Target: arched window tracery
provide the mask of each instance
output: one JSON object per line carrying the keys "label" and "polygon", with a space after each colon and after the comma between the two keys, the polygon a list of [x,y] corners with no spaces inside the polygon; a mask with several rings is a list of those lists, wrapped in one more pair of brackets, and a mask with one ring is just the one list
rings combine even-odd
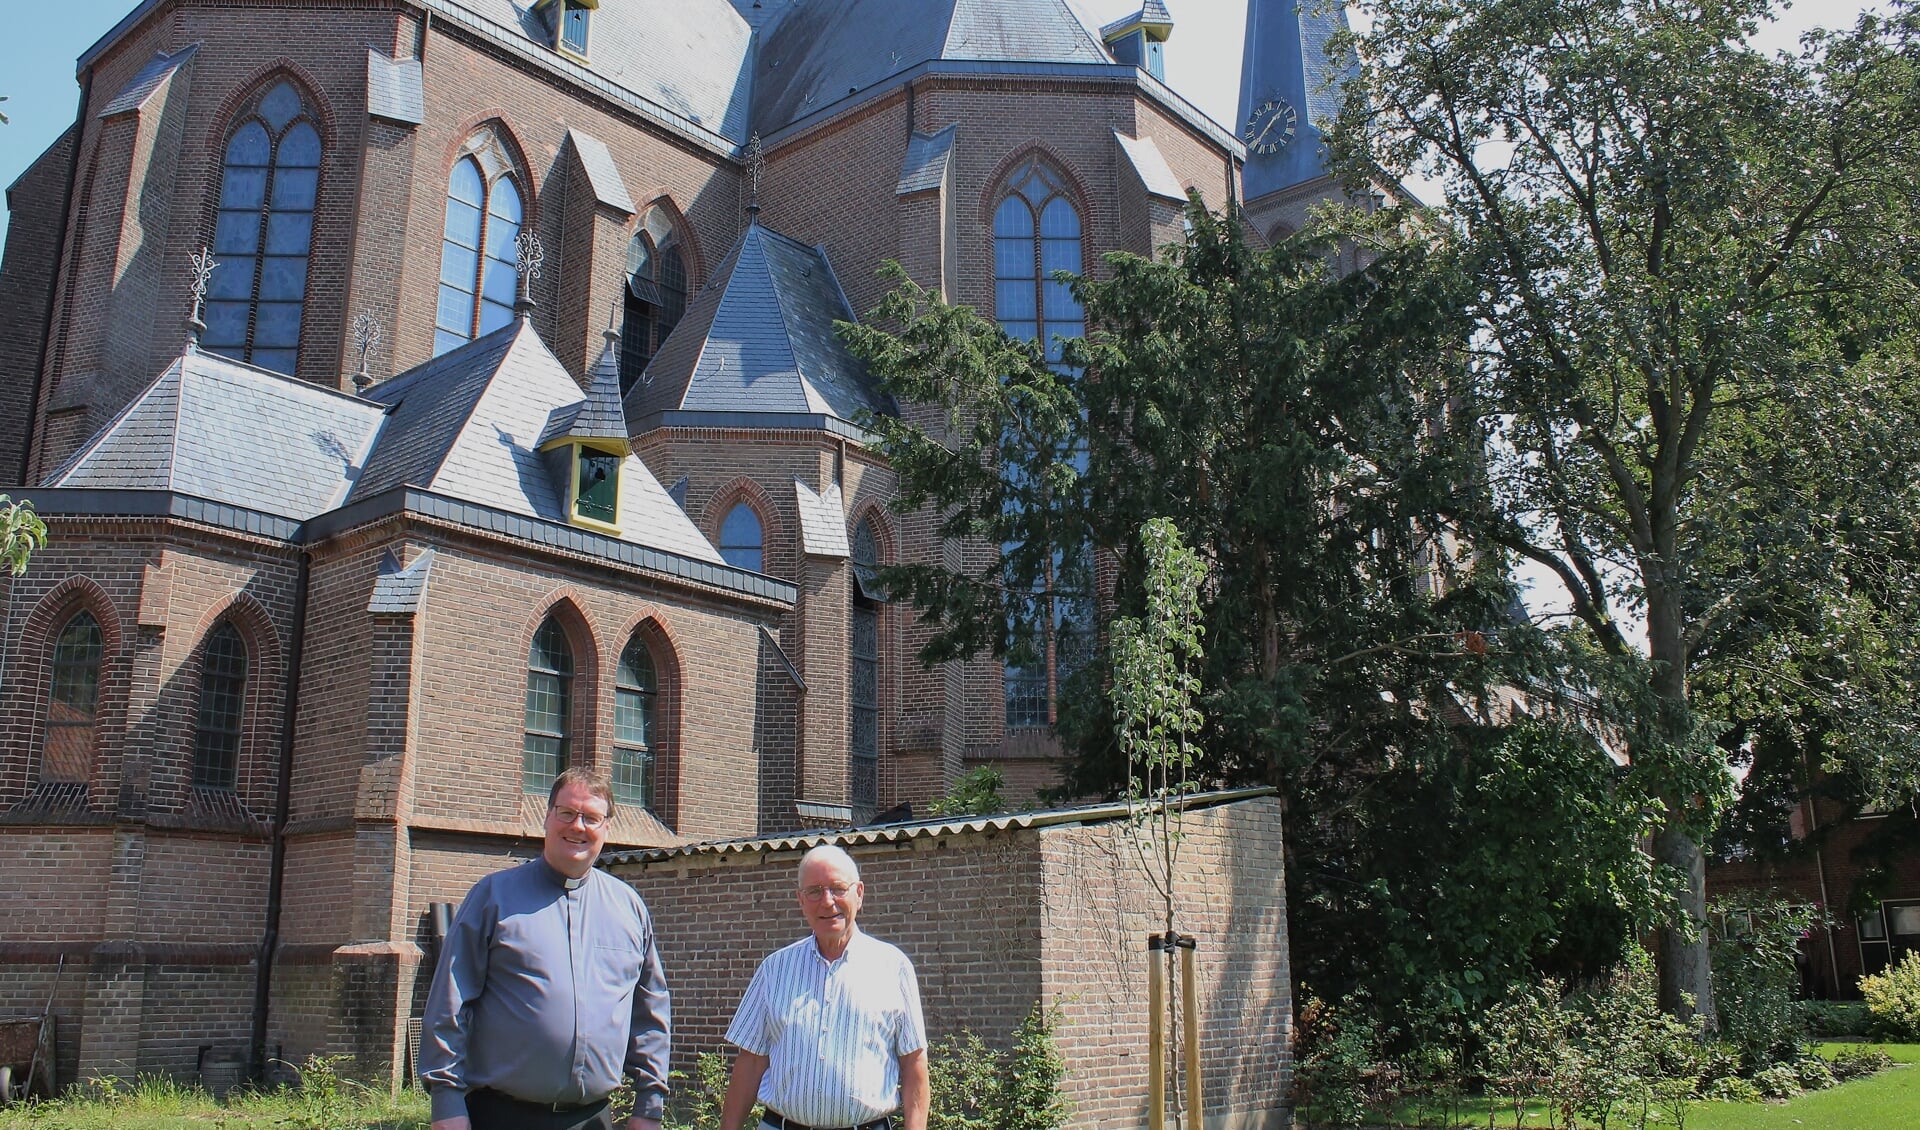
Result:
{"label": "arched window tracery", "polygon": [[499,136],[491,129],[482,129],[471,138],[449,173],[434,347],[435,356],[512,323],[518,283],[515,262],[515,241],[525,221],[524,181]]}

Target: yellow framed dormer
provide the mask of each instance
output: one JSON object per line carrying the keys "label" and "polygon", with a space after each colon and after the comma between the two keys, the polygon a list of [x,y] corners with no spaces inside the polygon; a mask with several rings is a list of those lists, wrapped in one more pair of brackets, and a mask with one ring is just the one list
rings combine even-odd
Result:
{"label": "yellow framed dormer", "polygon": [[538,0],[534,9],[541,14],[552,37],[552,45],[556,52],[580,62],[587,62],[590,43],[590,27],[592,15],[599,8],[599,0]]}
{"label": "yellow framed dormer", "polygon": [[624,479],[622,472],[625,460],[631,452],[630,447],[612,440],[560,437],[542,449],[546,454],[564,450],[569,470],[566,507],[569,522],[580,527],[615,536],[620,536],[619,517],[623,503]]}

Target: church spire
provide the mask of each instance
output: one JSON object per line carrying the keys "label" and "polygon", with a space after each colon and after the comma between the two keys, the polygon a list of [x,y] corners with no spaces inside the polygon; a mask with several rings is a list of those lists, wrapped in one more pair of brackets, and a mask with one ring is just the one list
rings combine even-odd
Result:
{"label": "church spire", "polygon": [[1320,0],[1248,0],[1238,127],[1249,150],[1243,176],[1245,200],[1250,201],[1323,176],[1322,132],[1330,127],[1340,107],[1340,85],[1354,68],[1350,54],[1336,63],[1328,57],[1328,44],[1348,27],[1344,5]]}

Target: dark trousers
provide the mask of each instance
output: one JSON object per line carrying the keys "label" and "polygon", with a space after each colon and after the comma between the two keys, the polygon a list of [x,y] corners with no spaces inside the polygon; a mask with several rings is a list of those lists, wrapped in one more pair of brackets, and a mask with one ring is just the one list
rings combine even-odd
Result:
{"label": "dark trousers", "polygon": [[472,1130],[613,1130],[611,1104],[606,1100],[571,1110],[556,1112],[543,1105],[528,1103],[496,1091],[481,1089],[468,1093],[467,1104]]}

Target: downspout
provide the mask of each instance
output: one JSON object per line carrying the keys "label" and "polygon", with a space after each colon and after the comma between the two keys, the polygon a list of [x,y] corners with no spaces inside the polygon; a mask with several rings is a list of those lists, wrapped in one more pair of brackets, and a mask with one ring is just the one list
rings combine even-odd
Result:
{"label": "downspout", "polygon": [[278,945],[285,873],[286,845],[285,832],[290,815],[291,781],[295,748],[295,724],[297,716],[310,577],[311,553],[303,548],[298,561],[283,714],[279,769],[271,836],[270,865],[265,927],[256,960],[256,979],[253,1002],[249,1065],[250,1076],[256,1083],[264,1080],[266,1065],[266,1046],[273,964]]}
{"label": "downspout", "polygon": [[[67,182],[65,186],[55,249],[59,259],[50,281],[50,289],[42,330],[42,341],[37,362],[18,479],[20,485],[29,486],[35,434],[46,377],[46,369],[51,349],[55,316],[63,271],[58,269],[58,262],[64,262],[81,151],[94,71],[90,65],[79,78],[81,89],[71,145]],[[78,265],[68,262],[66,270],[74,270]]]}

